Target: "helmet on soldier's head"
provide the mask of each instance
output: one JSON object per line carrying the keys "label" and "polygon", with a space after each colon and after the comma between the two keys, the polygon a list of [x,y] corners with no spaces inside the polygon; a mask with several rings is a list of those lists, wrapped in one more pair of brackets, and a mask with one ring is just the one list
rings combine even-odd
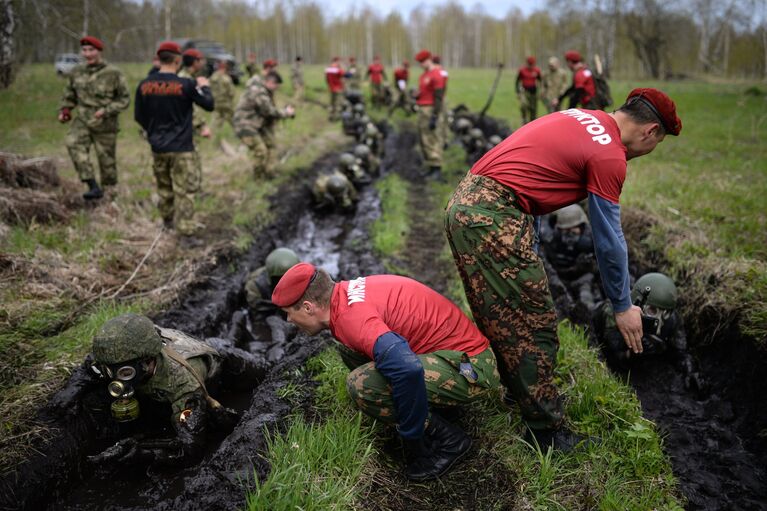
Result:
{"label": "helmet on soldier's head", "polygon": [[364,113],[365,111],[365,107],[362,103],[358,103],[353,106],[354,113],[355,112],[360,113]]}
{"label": "helmet on soldier's head", "polygon": [[577,204],[572,204],[556,211],[554,214],[556,218],[556,227],[560,229],[569,229],[588,222],[588,219],[583,209]]}
{"label": "helmet on soldier's head", "polygon": [[631,295],[632,301],[636,302],[646,288],[650,288],[646,303],[660,309],[669,310],[675,309],[678,295],[676,287],[672,279],[661,273],[647,273],[638,279],[632,288]]}
{"label": "helmet on soldier's head", "polygon": [[267,273],[270,279],[278,279],[282,277],[288,269],[300,262],[299,258],[294,251],[288,248],[281,247],[274,250],[266,257],[265,264]]}
{"label": "helmet on soldier's head", "polygon": [[368,158],[370,155],[371,151],[369,147],[367,145],[363,144],[358,144],[354,149],[354,155],[359,158],[364,159]]}
{"label": "helmet on soldier's head", "polygon": [[92,353],[97,363],[111,365],[146,357],[156,356],[162,351],[163,343],[152,321],[145,316],[129,313],[113,318],[104,323],[93,339]]}
{"label": "helmet on soldier's head", "polygon": [[338,174],[333,174],[328,178],[327,185],[327,189],[330,194],[334,197],[338,198],[342,196],[345,192],[347,188],[347,180],[342,176]]}
{"label": "helmet on soldier's head", "polygon": [[368,115],[365,115],[360,118],[360,122],[367,124],[370,123],[370,119]]}
{"label": "helmet on soldier's head", "polygon": [[339,162],[342,167],[346,168],[350,167],[356,163],[356,159],[354,155],[350,153],[343,153],[340,158]]}
{"label": "helmet on soldier's head", "polygon": [[366,127],[366,135],[369,136],[374,136],[378,134],[378,129],[374,124],[369,122]]}
{"label": "helmet on soldier's head", "polygon": [[472,124],[470,120],[464,117],[460,118],[455,121],[455,130],[463,132],[467,131],[472,128]]}
{"label": "helmet on soldier's head", "polygon": [[483,137],[484,135],[482,131],[478,128],[472,128],[469,132],[469,136],[474,139],[478,139]]}
{"label": "helmet on soldier's head", "polygon": [[494,146],[495,146],[502,142],[502,138],[498,135],[491,135],[493,136],[489,137],[488,142]]}

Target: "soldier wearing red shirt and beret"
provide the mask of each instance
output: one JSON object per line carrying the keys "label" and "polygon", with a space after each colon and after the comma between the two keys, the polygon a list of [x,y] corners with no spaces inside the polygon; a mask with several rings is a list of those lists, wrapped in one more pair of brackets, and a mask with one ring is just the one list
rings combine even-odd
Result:
{"label": "soldier wearing red shirt and beret", "polygon": [[344,71],[341,66],[339,57],[334,57],[331,62],[331,63],[325,70],[326,80],[330,94],[330,109],[329,120],[334,121],[337,119],[339,107],[339,99],[344,91],[344,84],[343,79],[344,75]]}
{"label": "soldier wearing red shirt and beret", "polygon": [[580,53],[573,50],[565,52],[565,57],[567,64],[573,75],[573,83],[557,100],[556,105],[559,105],[565,98],[570,97],[569,108],[575,108],[579,106],[586,109],[595,109],[599,108],[595,101],[596,93],[596,85],[591,71],[586,65]]}
{"label": "soldier wearing red shirt and beret", "polygon": [[406,277],[390,275],[376,275],[335,283],[327,273],[307,263],[299,263],[287,271],[274,289],[271,301],[287,313],[288,320],[312,336],[327,328],[342,346],[342,357],[352,370],[347,379],[347,388],[356,406],[368,415],[385,422],[396,423],[409,455],[406,476],[412,480],[433,479],[445,473],[471,446],[471,437],[430,410],[430,405],[453,406],[469,402],[499,387],[500,383],[494,356],[488,340],[451,301],[426,286]]}
{"label": "soldier wearing red shirt and beret", "polygon": [[419,91],[416,103],[418,107],[418,130],[425,163],[428,168],[427,176],[441,179],[441,172],[444,144],[442,137],[442,131],[438,127],[442,111],[445,92],[444,85],[444,80],[439,67],[434,64],[431,53],[427,50],[421,50],[415,57],[424,71],[419,79]]}
{"label": "soldier wearing red shirt and beret", "polygon": [[374,58],[373,63],[368,67],[366,77],[369,77],[371,88],[371,102],[374,107],[380,107],[384,101],[384,95],[383,82],[386,78],[386,73],[384,67],[380,62],[380,58],[377,54]]}
{"label": "soldier wearing red shirt and beret", "polygon": [[520,108],[523,125],[537,118],[538,87],[542,79],[541,69],[536,66],[536,59],[533,55],[526,58],[526,65],[520,68],[517,76],[515,86],[520,103]]}
{"label": "soldier wearing red shirt and beret", "polygon": [[681,129],[674,102],[658,89],[634,89],[620,108],[611,114],[598,110],[572,109],[547,115],[522,127],[479,160],[458,186],[446,209],[447,236],[475,319],[496,353],[502,380],[507,389],[507,397],[519,403],[523,417],[539,445],[553,445],[556,449],[569,450],[581,439],[562,427],[563,411],[558,390],[553,380],[558,345],[556,315],[543,264],[536,251],[536,227],[534,218],[588,198],[596,256],[605,292],[615,312],[615,322],[627,345],[634,352],[642,352],[641,310],[631,304],[627,249],[621,228],[619,198],[626,175],[627,160],[650,153],[668,134],[677,136]]}

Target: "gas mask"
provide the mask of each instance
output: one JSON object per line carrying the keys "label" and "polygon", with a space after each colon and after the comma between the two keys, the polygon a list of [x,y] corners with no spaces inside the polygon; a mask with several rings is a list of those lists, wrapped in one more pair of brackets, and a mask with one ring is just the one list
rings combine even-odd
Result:
{"label": "gas mask", "polygon": [[560,237],[562,244],[566,246],[568,250],[573,250],[579,241],[582,234],[576,230],[570,229],[560,229]]}
{"label": "gas mask", "polygon": [[662,309],[646,303],[642,308],[642,315],[653,320],[651,322],[643,321],[643,330],[645,330],[651,325],[652,330],[643,332],[646,334],[655,335],[660,337],[661,332],[665,321],[669,319],[672,313],[671,310]]}
{"label": "gas mask", "polygon": [[119,422],[126,422],[136,420],[139,415],[139,404],[135,396],[135,387],[138,386],[147,373],[146,361],[138,359],[122,363],[107,365],[92,366],[92,370],[97,374],[112,380],[107,387],[108,393],[116,400],[111,403],[112,417]]}

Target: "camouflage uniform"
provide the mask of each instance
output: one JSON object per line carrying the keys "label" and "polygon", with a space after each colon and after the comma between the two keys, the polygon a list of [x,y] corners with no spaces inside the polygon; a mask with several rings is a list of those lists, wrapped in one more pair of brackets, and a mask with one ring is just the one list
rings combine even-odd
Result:
{"label": "camouflage uniform", "polygon": [[[115,152],[118,129],[118,114],[130,105],[130,97],[126,80],[122,72],[113,66],[103,61],[93,66],[83,64],[75,67],[70,74],[59,108],[77,109],[78,115],[73,119],[66,141],[67,148],[79,177],[83,181],[96,179],[89,156],[90,147],[93,145],[99,164],[101,185],[117,185],[117,173]],[[100,119],[93,116],[100,108],[106,113]]]}
{"label": "camouflage uniform", "polygon": [[[192,121],[194,134],[194,153],[196,161],[196,171],[198,175],[198,183],[201,183],[202,169],[201,162],[201,158],[198,151],[202,130],[205,129],[206,125],[205,115],[203,109],[198,105],[194,103],[193,110],[193,117]],[[178,74],[179,77],[195,80],[195,77],[185,68],[183,68]]]}
{"label": "camouflage uniform", "polygon": [[[319,175],[316,179],[312,187],[312,192],[318,208],[334,206],[336,205],[343,209],[351,208],[357,200],[357,193],[352,183],[344,174],[337,170],[332,171],[334,172]],[[345,190],[340,197],[334,196],[328,189],[328,183],[332,176],[336,176],[346,182]]]}
{"label": "camouflage uniform", "polygon": [[[429,404],[441,407],[451,407],[468,403],[499,389],[500,381],[493,350],[488,348],[476,355],[468,358],[478,377],[476,382],[471,382],[459,372],[463,351],[441,350],[430,353],[417,355],[423,365],[426,388]],[[374,362],[365,356],[350,349],[339,343],[335,343],[343,361],[351,371],[347,378],[347,390],[358,408],[365,414],[388,423],[393,423],[397,420],[389,382],[375,367]]]}
{"label": "camouflage uniform", "polygon": [[346,72],[347,78],[348,89],[355,91],[361,91],[361,78],[356,64],[350,64],[350,65]]}
{"label": "camouflage uniform", "polygon": [[444,140],[442,139],[443,131],[441,128],[442,116],[438,117],[436,128],[432,130],[429,126],[433,110],[433,106],[419,105],[417,124],[422,151],[426,165],[430,167],[441,167],[443,163]]}
{"label": "camouflage uniform", "polygon": [[195,194],[199,192],[201,187],[201,169],[199,156],[196,150],[191,152],[185,152],[153,153],[153,170],[157,185],[160,200],[158,206],[162,218],[167,221],[173,220],[179,233],[186,235],[190,234],[195,230],[196,224],[193,219]]}
{"label": "camouflage uniform", "polygon": [[215,102],[215,108],[213,116],[213,124],[216,129],[220,129],[225,122],[233,126],[233,110],[235,94],[235,87],[228,73],[224,71],[218,70],[210,76],[210,86]]}
{"label": "camouflage uniform", "polygon": [[254,314],[265,317],[276,314],[281,314],[281,310],[271,302],[271,297],[274,286],[270,280],[266,266],[262,266],[248,275],[245,286],[246,298],[249,308]]}
{"label": "camouflage uniform", "polygon": [[261,80],[250,79],[246,90],[241,96],[234,113],[233,122],[235,133],[250,150],[253,161],[253,171],[256,179],[272,176],[274,164],[275,136],[274,130],[277,120],[288,117],[285,112],[277,108],[272,93]]}
{"label": "camouflage uniform", "polygon": [[537,91],[532,91],[524,88],[519,92],[520,110],[523,125],[537,118],[537,108],[538,96]]}
{"label": "camouflage uniform", "polygon": [[303,68],[299,62],[294,62],[291,68],[291,82],[293,89],[293,97],[298,100],[303,99],[304,95],[304,89],[305,85],[304,81]]}
{"label": "camouflage uniform", "polygon": [[489,339],[497,357],[502,380],[512,397],[518,401],[524,419],[530,427],[540,429],[558,427],[564,417],[558,390],[553,380],[559,343],[556,331],[557,319],[543,264],[534,249],[534,221],[532,216],[521,211],[512,190],[491,179],[469,173],[461,182],[447,205],[445,223],[448,239],[474,317],[480,329]]}
{"label": "camouflage uniform", "polygon": [[549,113],[556,111],[561,109],[563,105],[554,106],[553,102],[559,98],[569,87],[569,77],[567,72],[563,68],[558,68],[554,71],[550,70],[542,76],[542,99]]}

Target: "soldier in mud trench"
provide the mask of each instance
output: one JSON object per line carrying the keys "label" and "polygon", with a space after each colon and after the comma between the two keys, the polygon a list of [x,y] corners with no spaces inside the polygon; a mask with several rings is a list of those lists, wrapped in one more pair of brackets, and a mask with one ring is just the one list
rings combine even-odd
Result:
{"label": "soldier in mud trench", "polygon": [[614,370],[624,372],[630,369],[634,361],[655,355],[669,354],[683,377],[685,388],[702,395],[706,390],[706,384],[692,355],[688,352],[686,335],[682,318],[676,310],[678,294],[673,280],[661,273],[648,273],[639,278],[632,288],[631,297],[634,303],[642,309],[643,331],[642,343],[644,348],[641,354],[634,353],[628,349],[617,329],[611,304],[606,301],[598,303],[594,308],[591,320],[590,342],[601,348],[610,367]]}
{"label": "soldier in mud trench", "polygon": [[312,192],[314,199],[316,208],[320,210],[327,210],[338,209],[344,211],[352,211],[358,198],[357,193],[352,183],[346,176],[336,169],[331,172],[320,174],[315,180],[312,187]]}
{"label": "soldier in mud trench", "polygon": [[347,379],[347,388],[354,403],[362,412],[385,423],[395,424],[405,447],[407,459],[406,477],[418,481],[436,478],[448,471],[471,447],[472,439],[456,425],[450,423],[435,412],[435,407],[451,407],[470,402],[499,388],[500,383],[494,355],[487,339],[451,301],[415,280],[395,275],[377,275],[335,283],[325,271],[307,263],[299,263],[286,272],[274,290],[272,302],[287,312],[288,320],[312,336],[327,328],[339,342],[342,358],[351,371]]}
{"label": "soldier in mud trench", "polygon": [[587,199],[596,255],[604,290],[612,306],[615,324],[629,350],[642,353],[642,310],[631,302],[627,248],[621,227],[619,199],[629,160],[649,153],[668,135],[678,136],[682,126],[673,101],[659,89],[634,89],[616,112],[571,109],[546,115],[523,126],[481,158],[459,184],[447,206],[445,222],[448,240],[474,317],[481,331],[490,339],[507,392],[506,401],[516,401],[527,426],[526,441],[564,451],[571,450],[584,439],[566,428],[562,399],[553,378],[559,342],[557,335],[557,316],[543,263],[536,251],[537,230],[534,218]]}
{"label": "soldier in mud trench", "polygon": [[263,378],[266,372],[266,363],[249,353],[234,347],[224,339],[211,339],[201,342],[177,330],[161,328],[143,315],[125,314],[107,321],[93,339],[91,370],[106,384],[106,390],[114,400],[110,406],[112,417],[119,423],[131,423],[138,419],[146,402],[140,405],[140,399],[146,399],[161,404],[159,408],[146,406],[153,414],[158,409],[165,409],[175,434],[173,438],[150,438],[140,431],[119,441],[101,453],[88,459],[96,465],[114,464],[121,467],[125,462],[140,463],[186,464],[196,462],[202,454],[208,431],[219,428],[226,429],[233,427],[239,417],[236,411],[222,406],[209,392],[211,385],[233,390],[246,390],[255,387]]}

